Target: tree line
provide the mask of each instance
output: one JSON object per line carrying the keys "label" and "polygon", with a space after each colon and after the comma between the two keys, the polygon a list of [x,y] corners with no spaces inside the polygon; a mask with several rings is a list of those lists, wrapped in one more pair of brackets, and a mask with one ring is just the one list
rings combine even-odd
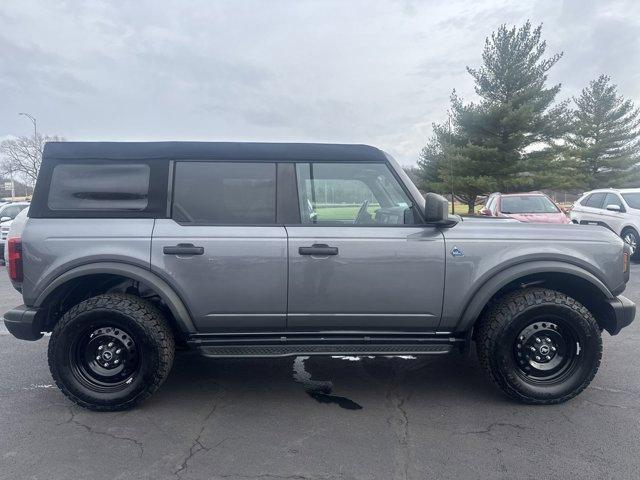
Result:
{"label": "tree line", "polygon": [[31,136],[22,136],[5,140],[0,143],[0,173],[3,177],[19,180],[29,186],[34,187],[42,161],[42,157],[44,146],[48,141],[64,141],[63,137],[42,135],[36,132]]}
{"label": "tree line", "polygon": [[418,167],[410,172],[424,190],[452,195],[467,205],[469,213],[473,213],[477,197],[496,191],[510,192],[540,189],[583,190],[602,187],[640,186],[640,113],[631,100],[623,98],[609,76],[603,75],[592,81],[574,98],[556,101],[562,84],[548,85],[548,73],[562,57],[562,53],[546,55],[547,45],[542,38],[542,26],[533,27],[529,21],[519,27],[502,25],[486,39],[480,68],[466,68],[474,81],[478,101],[466,102],[454,91],[451,95],[447,122],[433,124],[433,134],[420,153]]}

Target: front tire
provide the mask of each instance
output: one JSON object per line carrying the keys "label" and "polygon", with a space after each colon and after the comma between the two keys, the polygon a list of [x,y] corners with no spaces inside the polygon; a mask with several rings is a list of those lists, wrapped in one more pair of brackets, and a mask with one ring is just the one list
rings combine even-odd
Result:
{"label": "front tire", "polygon": [[90,298],[76,305],[65,313],[53,330],[48,347],[49,367],[54,380],[62,392],[75,403],[86,408],[99,411],[123,410],[131,408],[155,392],[166,379],[173,363],[175,346],[172,333],[163,315],[150,302],[131,295],[119,294],[105,294]]}
{"label": "front tire", "polygon": [[638,243],[640,239],[637,232],[632,228],[625,228],[621,233],[621,237],[625,243],[629,246],[631,255],[634,259],[638,257]]}
{"label": "front tire", "polygon": [[481,320],[476,339],[479,361],[495,385],[510,398],[529,404],[555,404],[564,402],[574,397],[587,387],[597,372],[602,354],[601,330],[591,313],[581,304],[574,299],[560,292],[542,288],[529,288],[508,294],[496,302]]}

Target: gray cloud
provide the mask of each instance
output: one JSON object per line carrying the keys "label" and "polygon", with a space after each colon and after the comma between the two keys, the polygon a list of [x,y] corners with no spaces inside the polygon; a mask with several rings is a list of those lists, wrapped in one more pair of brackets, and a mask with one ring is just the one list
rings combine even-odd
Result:
{"label": "gray cloud", "polygon": [[16,113],[24,110],[36,115],[43,131],[79,140],[99,139],[116,140],[180,139],[367,142],[383,147],[405,163],[412,163],[429,134],[431,122],[443,120],[452,88],[468,99],[473,99],[473,86],[464,66],[478,66],[485,36],[501,23],[544,22],[550,52],[565,51],[565,56],[554,69],[550,81],[564,83],[563,96],[572,96],[599,73],[609,73],[628,97],[640,101],[640,12],[638,2],[520,1],[493,0],[481,2],[454,1],[382,0],[265,2],[258,0],[236,1],[120,2],[71,0],[63,2],[7,0],[0,14],[0,85],[4,97],[0,105],[0,136],[29,133],[30,125]]}

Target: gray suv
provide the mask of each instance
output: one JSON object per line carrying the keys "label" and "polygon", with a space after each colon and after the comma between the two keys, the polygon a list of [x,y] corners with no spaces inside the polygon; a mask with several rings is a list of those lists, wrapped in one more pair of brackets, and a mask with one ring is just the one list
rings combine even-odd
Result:
{"label": "gray suv", "polygon": [[531,404],[562,403],[587,387],[598,369],[602,352],[601,330],[614,335],[634,319],[636,305],[621,295],[629,278],[629,249],[615,233],[586,226],[527,224],[499,219],[464,220],[447,214],[447,200],[431,193],[424,198],[393,159],[373,146],[353,145],[161,142],[156,143],[47,143],[28,218],[21,231],[13,231],[8,241],[8,273],[25,302],[4,315],[7,328],[16,337],[32,341],[51,331],[47,356],[54,381],[71,400],[92,410],[128,409],[156,391],[168,376],[176,349],[192,349],[207,357],[271,357],[301,355],[445,354],[454,350],[468,352],[474,340],[481,363],[490,378],[508,397]]}

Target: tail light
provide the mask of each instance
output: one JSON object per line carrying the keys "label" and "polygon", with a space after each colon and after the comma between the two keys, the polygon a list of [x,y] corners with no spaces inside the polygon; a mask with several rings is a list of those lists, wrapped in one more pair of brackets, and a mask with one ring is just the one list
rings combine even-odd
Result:
{"label": "tail light", "polygon": [[22,282],[23,278],[22,244],[21,237],[15,237],[7,239],[8,256],[7,254],[8,265],[7,263],[9,278],[14,282]]}

